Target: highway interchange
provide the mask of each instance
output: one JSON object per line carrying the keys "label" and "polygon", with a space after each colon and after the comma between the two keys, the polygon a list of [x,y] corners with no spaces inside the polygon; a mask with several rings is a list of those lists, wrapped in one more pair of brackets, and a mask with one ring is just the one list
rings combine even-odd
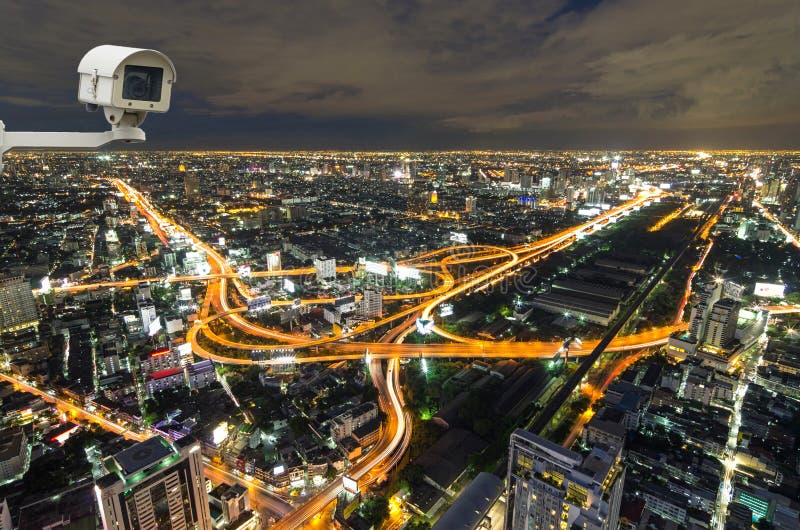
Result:
{"label": "highway interchange", "polygon": [[[488,246],[451,246],[397,263],[435,277],[436,284],[428,292],[388,295],[384,299],[415,300],[416,304],[339,335],[317,338],[303,337],[260,326],[244,318],[247,306],[230,307],[229,282],[242,299],[250,299],[251,295],[237,273],[221,254],[180,225],[159,212],[144,195],[122,180],[114,179],[113,184],[147,219],[156,234],[165,242],[174,237],[184,237],[197,250],[204,251],[211,268],[208,275],[173,277],[167,281],[206,280],[208,288],[197,322],[188,330],[187,339],[196,355],[220,363],[238,365],[259,365],[366,359],[387,419],[381,438],[367,455],[347,472],[363,487],[375,480],[402,456],[410,439],[411,422],[403,408],[402,395],[398,379],[399,357],[536,358],[552,358],[562,344],[554,342],[503,342],[485,341],[454,335],[435,325],[431,331],[450,342],[443,344],[407,344],[402,341],[413,330],[417,318],[432,319],[437,309],[449,300],[510,280],[523,268],[567,247],[577,240],[656,200],[663,192],[653,189],[641,191],[635,198],[588,221],[532,243],[508,248]],[[274,528],[298,528],[327,508],[342,490],[342,479],[336,479],[281,519]],[[679,324],[617,339],[609,345],[609,350],[636,350],[665,343],[670,333],[683,327]],[[226,339],[213,332],[210,325],[220,318],[247,336],[257,337],[258,341],[242,342]],[[384,326],[394,326],[381,342],[356,342],[357,337]],[[313,268],[251,273],[254,277],[312,275]],[[225,355],[208,350],[206,340],[225,347],[227,351],[240,351],[242,355]],[[87,286],[72,286],[65,289],[131,286],[133,281]],[[274,359],[255,360],[246,354],[255,351],[277,353]],[[454,276],[453,270],[466,264],[482,266],[465,275]],[[304,299],[299,303],[306,305],[331,303],[332,299]],[[333,355],[298,354],[320,346]],[[588,341],[575,355],[591,352],[595,344]],[[349,274],[353,267],[341,267],[336,272]],[[384,358],[389,361],[385,375],[382,366]],[[276,301],[274,305],[294,303],[292,301]]]}
{"label": "highway interchange", "polygon": [[[260,365],[366,359],[386,418],[381,437],[369,453],[348,470],[348,475],[357,480],[362,488],[375,481],[399,461],[408,445],[411,435],[411,421],[404,404],[398,377],[400,357],[529,358],[552,358],[561,346],[561,342],[505,342],[487,341],[454,335],[434,324],[431,331],[450,342],[439,344],[407,344],[403,339],[415,329],[416,318],[432,319],[441,305],[457,297],[469,295],[503,281],[511,281],[521,269],[567,247],[577,240],[658,199],[664,193],[656,189],[643,190],[633,199],[583,223],[532,243],[507,248],[491,246],[451,246],[398,262],[430,276],[432,287],[429,291],[384,296],[385,300],[401,300],[407,304],[401,310],[338,335],[317,338],[305,337],[260,326],[244,318],[247,306],[231,307],[231,299],[247,300],[253,298],[240,276],[219,252],[157,209],[143,194],[121,179],[113,179],[112,183],[146,218],[154,233],[167,245],[174,238],[185,238],[195,250],[204,252],[210,266],[209,274],[60,286],[57,291],[68,292],[105,288],[133,287],[144,281],[207,281],[207,291],[196,322],[188,330],[186,339],[196,356],[231,365]],[[274,528],[299,528],[327,509],[342,490],[342,481],[339,477],[288,513],[285,505],[277,505],[273,511],[283,517]],[[607,347],[607,351],[634,351],[666,343],[669,334],[685,327],[682,322],[634,335],[618,337]],[[220,336],[210,328],[215,320],[224,320],[241,334],[256,338],[250,342],[233,341]],[[253,277],[274,277],[312,275],[315,269],[307,267],[287,270],[251,272]],[[390,328],[378,342],[359,342],[358,337],[379,328]],[[571,351],[572,355],[589,354],[599,341],[586,341],[581,348]],[[208,340],[223,347],[225,353],[238,351],[242,354],[224,355],[207,349]],[[301,299],[302,306],[330,303],[332,299]],[[106,420],[98,423],[119,433],[120,426]],[[249,353],[263,351],[266,359],[255,361]],[[337,273],[352,273],[354,267],[337,267]],[[274,300],[273,305],[294,304],[294,300]],[[261,487],[245,483],[253,494]],[[213,468],[211,472],[218,477],[225,471]],[[312,353],[321,346],[327,354]],[[88,418],[95,422],[105,418]],[[278,498],[268,502],[279,504]],[[388,363],[384,374],[384,359]]]}

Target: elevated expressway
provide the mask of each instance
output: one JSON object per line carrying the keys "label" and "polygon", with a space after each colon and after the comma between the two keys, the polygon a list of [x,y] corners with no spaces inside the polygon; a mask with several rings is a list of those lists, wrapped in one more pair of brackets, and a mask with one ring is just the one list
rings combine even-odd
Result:
{"label": "elevated expressway", "polygon": [[[129,201],[134,202],[160,237],[182,235],[197,249],[205,252],[212,270],[208,275],[164,278],[168,281],[208,280],[208,288],[199,319],[188,331],[187,339],[196,355],[224,364],[243,365],[286,364],[286,357],[264,360],[225,356],[210,351],[200,343],[200,336],[233,350],[299,350],[321,346],[332,355],[308,355],[292,357],[290,362],[321,362],[345,359],[364,359],[366,352],[372,377],[379,393],[380,404],[387,417],[382,436],[366,457],[349,470],[348,474],[364,485],[373,481],[398,461],[410,441],[410,419],[404,407],[398,379],[399,357],[534,358],[551,358],[562,344],[554,342],[501,342],[481,341],[451,334],[434,325],[433,332],[452,342],[444,344],[406,344],[401,341],[413,329],[415,317],[430,318],[437,307],[449,300],[487,287],[513,276],[520,269],[568,246],[583,234],[588,234],[646,204],[661,194],[658,190],[640,193],[637,197],[586,222],[533,243],[507,248],[484,246],[455,246],[437,250],[400,262],[436,277],[439,283],[427,292],[385,296],[387,300],[419,300],[417,304],[341,335],[316,339],[294,335],[256,325],[242,317],[247,307],[230,307],[228,296],[228,281],[232,282],[241,299],[251,299],[250,293],[237,274],[218,252],[172,220],[161,215],[142,194],[123,181],[116,178],[113,182]],[[342,489],[341,479],[336,479],[281,520],[274,528],[299,528],[331,503]],[[620,338],[609,346],[609,350],[636,350],[665,343],[670,333],[682,326],[671,326]],[[214,333],[208,324],[222,318],[245,334],[275,341],[269,344],[245,343],[228,340]],[[350,342],[360,335],[404,318],[393,330],[391,342]],[[312,274],[311,268],[251,274],[255,276],[282,276]],[[123,287],[138,284],[141,280],[96,284],[92,287]],[[454,277],[452,267],[480,265],[463,276]],[[332,299],[310,299],[299,302],[306,305],[330,303]],[[592,351],[593,343],[587,341],[574,355]],[[382,369],[383,359],[388,361],[385,376]],[[288,301],[275,301],[274,305],[293,303]],[[353,268],[342,268],[339,272],[351,272]]]}

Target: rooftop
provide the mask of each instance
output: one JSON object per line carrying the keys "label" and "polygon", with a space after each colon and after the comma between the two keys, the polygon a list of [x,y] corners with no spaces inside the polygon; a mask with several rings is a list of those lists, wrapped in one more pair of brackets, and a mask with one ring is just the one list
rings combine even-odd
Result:
{"label": "rooftop", "polygon": [[454,503],[442,516],[433,527],[432,530],[444,530],[473,529],[477,528],[483,518],[504,490],[503,480],[492,474],[481,472],[463,491]]}
{"label": "rooftop", "polygon": [[154,436],[116,454],[113,458],[120,467],[123,474],[127,476],[159,462],[169,456],[175,454],[174,450],[165,439],[159,436]]}
{"label": "rooftop", "polygon": [[179,373],[183,373],[183,368],[179,367],[171,368],[159,371],[152,374],[147,378],[150,380],[155,380],[173,376]]}

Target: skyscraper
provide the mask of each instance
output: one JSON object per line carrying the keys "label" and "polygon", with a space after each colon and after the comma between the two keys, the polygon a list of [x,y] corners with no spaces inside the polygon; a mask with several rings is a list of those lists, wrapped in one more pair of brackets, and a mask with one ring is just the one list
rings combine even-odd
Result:
{"label": "skyscraper", "polygon": [[465,200],[465,212],[468,213],[474,213],[476,210],[477,205],[477,201],[476,197],[472,196],[468,196]]}
{"label": "skyscraper", "polygon": [[154,530],[158,529],[181,530],[187,529],[212,530],[208,498],[204,482],[202,458],[198,441],[188,436],[171,444],[158,435],[105,459],[104,466],[108,474],[98,479],[95,485],[103,527],[107,530]]}
{"label": "skyscraper", "polygon": [[30,282],[22,276],[0,278],[0,333],[14,332],[38,325],[38,313]]}
{"label": "skyscraper", "polygon": [[702,339],[705,335],[706,323],[712,307],[721,297],[723,289],[723,282],[709,282],[700,287],[698,294],[698,302],[693,306],[690,318],[690,334],[695,341]]}
{"label": "skyscraper", "polygon": [[725,348],[729,346],[735,337],[736,327],[740,307],[740,303],[730,298],[723,298],[714,304],[709,315],[705,330],[704,339],[705,343],[718,348]]}
{"label": "skyscraper", "polygon": [[510,166],[506,166],[504,172],[504,182],[509,183],[519,183],[519,173],[518,169]]}
{"label": "skyscraper", "polygon": [[533,179],[533,175],[527,172],[523,172],[520,177],[520,185],[521,189],[526,190],[530,189],[532,187]]}
{"label": "skyscraper", "polygon": [[380,317],[382,313],[382,301],[383,295],[382,291],[375,289],[365,289],[361,303],[361,313],[367,317]]}
{"label": "skyscraper", "polygon": [[187,200],[195,200],[199,198],[201,193],[200,186],[200,179],[199,175],[195,172],[185,172],[184,177],[185,195]]}
{"label": "skyscraper", "polygon": [[517,429],[512,435],[510,441],[507,483],[508,491],[506,530],[570,530],[574,528],[585,530],[615,530],[618,524],[620,504],[626,468],[620,463],[621,448],[596,446],[586,457],[522,429]]}

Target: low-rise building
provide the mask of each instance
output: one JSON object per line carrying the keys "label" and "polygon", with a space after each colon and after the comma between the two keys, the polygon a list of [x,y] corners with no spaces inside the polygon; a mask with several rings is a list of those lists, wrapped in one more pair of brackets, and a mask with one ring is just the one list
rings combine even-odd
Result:
{"label": "low-rise building", "polygon": [[199,389],[207,386],[216,380],[216,371],[212,360],[205,360],[197,363],[189,364],[185,367],[190,389]]}
{"label": "low-rise building", "polygon": [[337,443],[343,439],[352,435],[353,431],[370,421],[378,418],[378,406],[373,402],[367,402],[359,405],[348,411],[333,418],[330,422],[331,438]]}
{"label": "low-rise building", "polygon": [[177,387],[186,386],[186,378],[182,367],[176,367],[153,373],[147,377],[145,385],[147,393],[150,397],[156,392]]}

